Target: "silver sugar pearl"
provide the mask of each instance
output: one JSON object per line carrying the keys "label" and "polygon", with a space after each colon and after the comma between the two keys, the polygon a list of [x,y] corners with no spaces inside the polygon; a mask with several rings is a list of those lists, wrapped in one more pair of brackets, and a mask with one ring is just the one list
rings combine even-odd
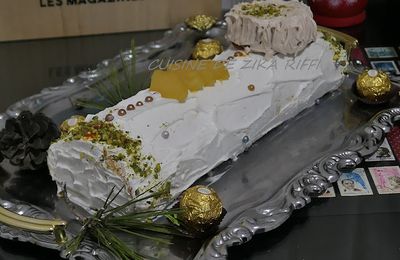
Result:
{"label": "silver sugar pearl", "polygon": [[168,139],[170,134],[169,133],[169,132],[165,130],[166,131],[163,131],[161,135],[164,139]]}
{"label": "silver sugar pearl", "polygon": [[245,136],[242,138],[242,142],[245,144],[249,142],[249,137],[248,136]]}
{"label": "silver sugar pearl", "polygon": [[105,118],[105,121],[109,122],[114,120],[114,116],[111,114],[107,114]]}

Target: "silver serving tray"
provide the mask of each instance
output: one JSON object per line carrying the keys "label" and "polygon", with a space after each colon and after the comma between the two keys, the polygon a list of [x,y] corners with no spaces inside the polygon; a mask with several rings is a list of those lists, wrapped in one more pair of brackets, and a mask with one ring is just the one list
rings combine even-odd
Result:
{"label": "silver serving tray", "polygon": [[[219,227],[219,233],[206,241],[197,241],[178,240],[172,246],[166,247],[153,244],[148,241],[127,239],[140,247],[143,252],[150,255],[155,251],[161,259],[226,259],[228,255],[227,248],[247,242],[256,234],[267,232],[276,228],[288,219],[294,210],[302,208],[311,202],[312,197],[324,193],[331,184],[337,181],[341,172],[353,169],[365,159],[376,151],[393,124],[400,116],[400,108],[391,108],[379,113],[370,120],[373,114],[386,107],[370,107],[360,104],[350,92],[354,79],[348,77],[340,89],[327,95],[316,101],[316,105],[304,111],[294,118],[279,126],[258,141],[234,162],[226,162],[198,181],[198,183],[212,186],[220,195],[227,213]],[[57,197],[55,185],[47,174],[26,174],[3,162],[1,169],[6,177],[0,179],[0,204],[5,208],[21,215],[44,219],[60,218],[68,222],[66,229],[68,236],[75,234],[80,228],[72,211],[71,206]],[[4,113],[0,115],[0,128],[4,127],[5,119],[16,116],[23,110],[45,113],[59,123],[74,114],[87,114],[88,110],[78,110],[72,105],[78,97],[91,97],[92,93],[87,87],[109,76],[111,66],[121,67],[121,57],[125,60],[131,59],[131,53],[126,51],[112,59],[99,63],[96,69],[83,72],[77,76],[69,79],[61,86],[45,89],[41,93],[25,99],[13,105]],[[203,33],[189,29],[184,25],[180,25],[165,34],[163,39],[136,48],[137,58],[137,71],[140,77],[146,74],[148,65],[155,59],[189,59],[195,43],[200,39],[206,37],[217,38],[227,45],[224,38],[226,24],[221,21],[211,29]],[[77,252],[69,256],[56,242],[52,233],[36,233],[0,224],[0,237],[30,242],[48,248],[60,250],[62,257],[72,259],[116,259],[111,253],[101,248],[94,241],[85,241]]]}

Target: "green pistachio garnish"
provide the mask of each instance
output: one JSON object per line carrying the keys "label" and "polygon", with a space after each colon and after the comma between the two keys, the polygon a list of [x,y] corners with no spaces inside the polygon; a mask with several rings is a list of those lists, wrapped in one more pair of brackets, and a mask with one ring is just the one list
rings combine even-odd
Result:
{"label": "green pistachio garnish", "polygon": [[283,5],[270,4],[264,5],[266,4],[251,3],[253,4],[244,4],[241,8],[241,9],[245,15],[249,15],[259,17],[267,16],[270,17],[276,17],[281,15],[281,10],[287,8],[287,6]]}
{"label": "green pistachio garnish", "polygon": [[[111,160],[115,162],[121,161],[125,161],[138,176],[142,177],[146,177],[150,175],[158,175],[161,169],[160,164],[156,162],[153,156],[149,155],[142,155],[142,140],[132,138],[125,132],[115,127],[115,125],[110,122],[102,121],[95,117],[91,122],[80,122],[61,137],[61,139],[67,142],[75,140],[84,140],[96,143],[104,144],[112,148],[120,147],[124,149],[126,153],[120,153],[116,155],[109,155],[105,147],[103,151],[103,160]],[[111,165],[110,161],[107,166]],[[115,170],[114,167],[110,170]]]}
{"label": "green pistachio garnish", "polygon": [[124,154],[120,153],[117,155],[113,155],[112,158],[116,161],[120,161],[125,160],[126,156]]}
{"label": "green pistachio garnish", "polygon": [[154,169],[155,173],[159,173],[161,171],[161,167],[160,163],[157,163],[156,167]]}
{"label": "green pistachio garnish", "polygon": [[166,197],[164,198],[168,198],[172,195],[170,195],[171,186],[171,182],[169,181],[168,181],[164,183],[163,184],[159,189],[159,193],[160,192],[164,195],[160,195],[160,199],[162,196],[162,198]]}
{"label": "green pistachio garnish", "polygon": [[343,46],[335,37],[328,33],[323,32],[323,36],[322,38],[329,43],[330,43],[330,49],[334,51],[333,60],[334,61],[336,62],[340,60],[342,50],[344,50],[344,48]]}

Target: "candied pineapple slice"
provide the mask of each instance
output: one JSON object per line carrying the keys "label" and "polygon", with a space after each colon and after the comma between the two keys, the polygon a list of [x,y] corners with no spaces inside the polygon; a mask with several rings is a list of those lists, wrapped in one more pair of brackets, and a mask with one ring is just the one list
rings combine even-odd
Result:
{"label": "candied pineapple slice", "polygon": [[184,63],[186,62],[180,61],[182,62],[173,63],[168,65],[167,68],[168,71],[181,71],[183,70],[185,66]]}
{"label": "candied pineapple slice", "polygon": [[230,75],[223,62],[215,62],[214,66],[213,67],[213,73],[214,73],[217,80],[228,80]]}
{"label": "candied pineapple slice", "polygon": [[199,64],[196,68],[200,75],[203,79],[205,85],[203,86],[209,87],[214,86],[214,85],[217,80],[221,80],[219,74],[222,72],[219,70],[223,69],[227,71],[225,67],[226,66],[220,66],[222,65],[218,62],[209,60],[204,60],[200,61],[193,61],[198,63]]}
{"label": "candied pineapple slice", "polygon": [[204,87],[212,87],[216,82],[216,80],[213,74],[206,70],[200,70],[199,69],[198,74],[201,78],[204,84]]}
{"label": "candied pineapple slice", "polygon": [[184,84],[188,89],[189,90],[193,92],[202,90],[205,83],[202,79],[199,74],[194,71],[181,71],[180,77]]}
{"label": "candied pineapple slice", "polygon": [[188,93],[187,89],[179,78],[179,75],[173,71],[166,71],[156,70],[153,74],[151,80],[150,90],[153,91],[159,92],[162,97],[167,98],[175,99],[181,102],[183,102],[186,100]]}
{"label": "candied pineapple slice", "polygon": [[193,91],[197,91],[202,90],[206,83],[205,79],[198,72],[198,68],[199,64],[195,61],[189,60],[191,61],[184,61],[173,64],[172,64],[167,67],[168,71],[174,71],[178,74],[180,78],[187,88],[188,90]]}
{"label": "candied pineapple slice", "polygon": [[[159,92],[163,98],[173,98],[183,102],[186,98],[189,91],[199,91],[203,89],[203,87],[209,87],[213,86],[217,80],[225,80],[229,79],[229,73],[224,64],[218,61],[204,60],[192,60],[188,61],[183,61],[175,64],[171,64],[167,67],[167,71],[162,71],[158,70],[153,73],[150,90]],[[167,90],[163,88],[170,88]]]}

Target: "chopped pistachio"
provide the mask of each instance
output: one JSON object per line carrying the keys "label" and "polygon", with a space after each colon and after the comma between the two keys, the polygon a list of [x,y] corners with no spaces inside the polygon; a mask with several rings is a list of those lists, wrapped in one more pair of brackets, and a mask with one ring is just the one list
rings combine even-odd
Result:
{"label": "chopped pistachio", "polygon": [[163,194],[164,195],[160,195],[155,199],[162,198],[168,198],[170,197],[171,183],[172,182],[168,181],[166,182],[159,188],[159,192]]}
{"label": "chopped pistachio", "polygon": [[160,171],[160,166],[154,165],[155,161],[154,157],[150,155],[142,155],[142,141],[140,140],[131,138],[126,132],[116,128],[116,126],[110,122],[102,121],[98,119],[94,119],[89,122],[79,122],[76,127],[70,129],[70,131],[64,134],[61,138],[66,142],[76,140],[86,140],[95,143],[104,144],[111,148],[117,147],[122,148],[126,151],[126,155],[119,153],[118,155],[108,156],[107,148],[105,146],[103,150],[102,160],[125,161],[139,177],[146,177]]}
{"label": "chopped pistachio", "polygon": [[330,45],[331,50],[334,50],[333,61],[337,62],[340,58],[341,57],[341,53],[344,49],[343,45],[332,35],[324,32],[323,35],[323,39],[329,43]]}
{"label": "chopped pistachio", "polygon": [[114,155],[113,158],[113,159],[117,161],[121,161],[125,159],[126,157],[124,154],[120,153],[118,155]]}
{"label": "chopped pistachio", "polygon": [[242,5],[241,9],[245,15],[249,15],[259,17],[267,16],[270,17],[276,17],[281,15],[282,8],[283,9],[287,8],[288,7],[284,5],[268,4],[250,3],[252,4],[246,4]]}
{"label": "chopped pistachio", "polygon": [[161,171],[161,167],[160,163],[157,163],[157,164],[154,169],[155,173],[159,173]]}

